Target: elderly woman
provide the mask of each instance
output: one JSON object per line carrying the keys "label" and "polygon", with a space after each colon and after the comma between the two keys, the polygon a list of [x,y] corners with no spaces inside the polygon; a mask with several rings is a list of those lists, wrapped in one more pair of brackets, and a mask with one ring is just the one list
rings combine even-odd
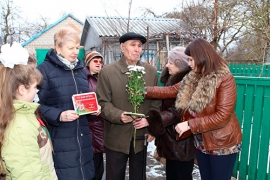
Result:
{"label": "elderly woman", "polygon": [[234,111],[236,100],[236,86],[234,78],[229,69],[225,61],[216,51],[210,43],[203,39],[197,38],[186,47],[185,54],[188,56],[189,64],[192,70],[190,73],[185,76],[181,82],[173,86],[156,89],[155,92],[147,93],[148,97],[163,98],[171,98],[177,96],[175,106],[177,110],[183,111],[182,117],[188,117],[188,121],[179,123],[175,128],[180,137],[187,131],[191,130],[193,134],[199,168],[202,179],[213,180],[230,180],[236,158],[236,154],[241,151],[242,134],[238,120]]}
{"label": "elderly woman", "polygon": [[[180,140],[177,140],[175,130],[174,131],[175,124],[179,122],[179,117],[174,109],[175,97],[170,99],[166,99],[162,101],[161,113],[157,112],[153,110],[148,112],[149,131],[155,135],[155,143],[158,155],[166,159],[166,180],[192,180],[192,173],[194,164],[195,152],[195,148],[193,144],[193,137],[189,136]],[[166,67],[163,71],[161,75],[160,81],[166,85],[164,86],[170,86],[176,84],[181,81],[186,74],[191,70],[187,63],[188,56],[184,54],[185,48],[183,47],[176,47],[169,51],[168,56],[168,61]],[[156,122],[161,120],[162,128]],[[154,86],[152,90],[154,91],[155,87]]]}
{"label": "elderly woman", "polygon": [[76,180],[81,179],[88,180],[92,180],[95,174],[94,170],[92,140],[86,115],[79,116],[74,109],[71,95],[89,92],[87,77],[84,68],[84,63],[77,58],[79,50],[79,46],[80,40],[78,32],[74,29],[70,27],[62,27],[54,34],[54,49],[49,50],[45,58],[45,61],[37,67],[41,72],[44,78],[42,82],[38,87],[39,91],[38,93],[41,105],[40,110],[41,114],[47,121],[49,125],[49,130],[51,135],[54,152],[53,156],[56,172],[59,180]]}
{"label": "elderly woman", "polygon": [[[93,142],[94,154],[94,156],[95,176],[93,180],[101,180],[104,172],[103,153],[105,153],[104,140],[104,119],[100,116],[94,116],[90,114],[90,115],[87,116],[88,120],[89,128],[90,128]],[[95,51],[91,51],[86,53],[84,58],[85,62],[85,69],[87,74],[89,89],[90,87],[90,91],[96,92],[96,87],[97,83],[98,75],[103,65],[103,57],[99,52]]]}

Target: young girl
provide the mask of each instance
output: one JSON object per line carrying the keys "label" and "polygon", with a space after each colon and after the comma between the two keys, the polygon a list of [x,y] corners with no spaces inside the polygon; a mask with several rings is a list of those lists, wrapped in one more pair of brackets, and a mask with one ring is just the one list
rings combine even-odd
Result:
{"label": "young girl", "polygon": [[[27,64],[28,57],[24,58],[23,56],[9,56],[12,48],[7,48],[8,50],[6,55],[2,48],[2,52],[0,55],[0,102],[1,106],[0,111],[0,156],[1,160],[0,169],[1,174],[6,174],[6,179],[21,180],[31,179],[50,180],[57,180],[57,179],[52,158],[52,152],[53,150],[50,141],[48,132],[43,122],[35,116],[36,109],[38,108],[39,104],[32,102],[37,92],[36,86],[42,81],[42,75],[37,69],[25,64]],[[26,49],[20,48],[19,52],[11,52],[21,54]],[[20,58],[20,61],[13,59],[15,58]]]}

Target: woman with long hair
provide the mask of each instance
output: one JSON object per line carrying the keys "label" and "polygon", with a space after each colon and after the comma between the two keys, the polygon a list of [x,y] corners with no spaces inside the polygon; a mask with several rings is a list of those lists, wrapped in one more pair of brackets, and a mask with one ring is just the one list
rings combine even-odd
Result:
{"label": "woman with long hair", "polygon": [[242,135],[240,126],[234,110],[236,102],[236,84],[233,75],[231,74],[226,62],[216,51],[212,45],[204,39],[198,38],[191,42],[186,48],[185,53],[188,57],[189,65],[192,70],[184,77],[182,81],[172,86],[155,88],[155,91],[151,91],[151,86],[147,90],[147,98],[173,98],[177,95],[175,105],[176,109],[182,112],[181,118],[185,117],[187,121],[178,123],[175,129],[180,138],[187,130],[192,132],[196,149],[196,155],[202,180],[230,180],[236,158],[236,154],[241,151],[241,147]]}
{"label": "woman with long hair", "polygon": [[[179,117],[174,109],[175,98],[165,99],[162,102],[161,111],[160,113],[151,109],[148,113],[149,117],[147,119],[149,123],[148,131],[155,136],[155,143],[158,156],[166,159],[166,180],[192,180],[192,175],[194,163],[195,153],[195,148],[193,144],[193,137],[189,136],[181,139],[176,139],[176,134],[174,129],[175,125],[179,122]],[[191,70],[188,64],[188,56],[184,54],[185,48],[183,47],[179,47],[177,46],[170,50],[168,54],[168,61],[161,75],[160,80],[166,86],[170,86],[176,84],[181,81],[186,74]],[[154,91],[155,87],[151,90]],[[160,123],[156,122],[160,121]],[[159,130],[164,129],[161,131]]]}

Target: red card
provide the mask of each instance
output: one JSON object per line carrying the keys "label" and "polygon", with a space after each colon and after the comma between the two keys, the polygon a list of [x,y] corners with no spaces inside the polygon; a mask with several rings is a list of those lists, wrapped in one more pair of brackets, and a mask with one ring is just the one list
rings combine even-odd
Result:
{"label": "red card", "polygon": [[74,108],[74,110],[79,114],[77,115],[81,115],[93,113],[98,111],[98,105],[97,101],[96,94],[95,92],[91,92],[89,93],[76,94],[72,96],[72,97]]}

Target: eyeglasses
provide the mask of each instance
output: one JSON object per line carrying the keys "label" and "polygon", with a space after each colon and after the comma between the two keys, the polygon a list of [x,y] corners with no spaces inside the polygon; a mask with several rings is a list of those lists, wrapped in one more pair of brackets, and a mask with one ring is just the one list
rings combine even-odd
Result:
{"label": "eyeglasses", "polygon": [[99,60],[93,60],[94,63],[98,63],[103,64],[103,61]]}

